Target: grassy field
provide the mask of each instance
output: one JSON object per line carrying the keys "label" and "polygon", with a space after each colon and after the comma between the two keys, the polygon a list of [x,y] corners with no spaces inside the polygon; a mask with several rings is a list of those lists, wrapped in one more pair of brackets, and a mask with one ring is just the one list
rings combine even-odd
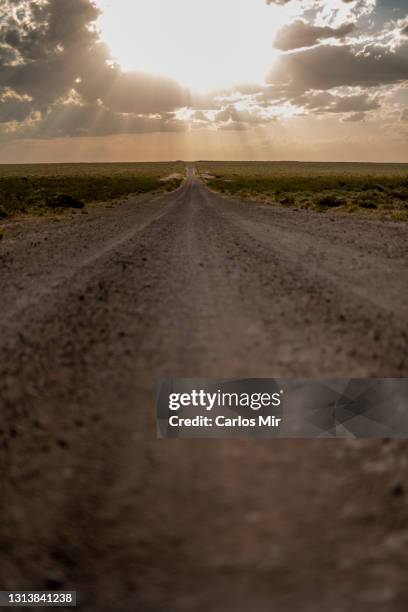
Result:
{"label": "grassy field", "polygon": [[130,194],[137,194],[155,191],[171,191],[179,186],[185,173],[185,165],[181,162],[173,163],[134,163],[112,164],[58,164],[36,165],[0,165],[0,220],[17,214],[28,213],[43,214],[50,210],[57,210],[81,208],[88,202],[109,200]]}
{"label": "grassy field", "polygon": [[222,193],[233,195],[246,199],[251,199],[289,207],[308,208],[321,212],[332,210],[370,215],[399,220],[408,220],[408,164],[329,163],[265,162],[202,162],[196,164],[197,173],[205,180],[209,187]]}

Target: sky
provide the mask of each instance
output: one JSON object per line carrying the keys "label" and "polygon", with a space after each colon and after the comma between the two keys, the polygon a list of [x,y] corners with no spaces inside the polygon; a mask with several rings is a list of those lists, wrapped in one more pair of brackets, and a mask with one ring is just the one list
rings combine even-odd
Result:
{"label": "sky", "polygon": [[0,0],[0,163],[222,159],[408,162],[408,0],[96,0]]}

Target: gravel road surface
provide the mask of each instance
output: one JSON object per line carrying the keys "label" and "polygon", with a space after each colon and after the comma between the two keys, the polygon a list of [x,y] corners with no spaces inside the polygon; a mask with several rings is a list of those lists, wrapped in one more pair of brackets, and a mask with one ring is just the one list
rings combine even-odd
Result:
{"label": "gravel road surface", "polygon": [[11,221],[0,244],[0,469],[0,583],[3,589],[77,588],[82,609],[94,612],[182,612],[405,612],[408,607],[408,447],[403,441],[363,440],[156,440],[155,389],[161,377],[323,377],[408,376],[408,249],[406,225],[233,201],[211,192],[190,172],[182,187],[173,194],[133,197],[117,204],[90,206],[86,213]]}

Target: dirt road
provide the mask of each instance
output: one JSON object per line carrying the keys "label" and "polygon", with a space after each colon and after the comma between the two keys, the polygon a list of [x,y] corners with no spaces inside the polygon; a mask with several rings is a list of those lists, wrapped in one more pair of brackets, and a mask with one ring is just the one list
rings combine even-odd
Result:
{"label": "dirt road", "polygon": [[403,612],[408,607],[408,519],[407,446],[404,442],[334,440],[288,441],[155,440],[155,387],[161,377],[407,376],[407,342],[408,254],[405,225],[236,202],[212,193],[190,173],[184,185],[172,195],[131,198],[120,204],[90,207],[87,214],[11,222],[0,245],[0,375],[1,439],[0,582],[3,588],[76,588],[80,594],[81,609],[93,611],[304,612]]}

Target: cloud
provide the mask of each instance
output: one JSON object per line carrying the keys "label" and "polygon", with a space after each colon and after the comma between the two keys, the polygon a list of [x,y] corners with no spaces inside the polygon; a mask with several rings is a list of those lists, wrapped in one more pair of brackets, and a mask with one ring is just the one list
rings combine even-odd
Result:
{"label": "cloud", "polygon": [[346,23],[336,28],[328,26],[323,27],[317,26],[298,20],[282,28],[277,34],[274,43],[275,48],[285,51],[306,47],[310,47],[315,45],[324,39],[328,39],[332,38],[342,40],[355,31],[356,27],[354,23]]}
{"label": "cloud", "polygon": [[32,111],[32,101],[28,98],[20,97],[10,91],[3,94],[0,98],[0,123],[18,122],[22,122],[29,116]]}
{"label": "cloud", "polygon": [[344,118],[343,117],[343,122],[361,122],[365,120],[365,116],[366,117],[364,112],[356,112],[358,113],[354,113]]}
{"label": "cloud", "polygon": [[191,119],[192,119],[196,121],[200,121],[207,122],[208,120],[208,118],[206,114],[201,110],[197,110],[192,114]]}
{"label": "cloud", "polygon": [[259,107],[255,107],[243,110],[237,109],[235,105],[227,105],[215,115],[214,122],[220,124],[220,127],[225,127],[225,124],[242,125],[263,125],[269,122],[271,118],[261,113]]}
{"label": "cloud", "polygon": [[365,112],[380,109],[380,103],[378,98],[371,98],[368,94],[365,93],[361,94],[357,94],[346,96],[339,96],[335,99],[334,104],[329,107],[329,112],[339,113],[360,112]]}
{"label": "cloud", "polygon": [[33,96],[33,106],[41,110],[57,98],[68,94],[82,70],[84,65],[94,57],[103,63],[108,57],[106,48],[99,43],[97,33],[88,26],[99,16],[96,7],[88,0],[55,0],[34,2],[5,0],[2,5],[0,36],[0,47],[9,57],[2,61],[0,72],[0,87],[9,87],[18,94]]}
{"label": "cloud", "polygon": [[[326,0],[297,0],[304,12],[309,11],[319,13],[317,12],[327,11],[336,13],[340,12],[342,5],[345,7],[351,6],[347,11],[358,17],[359,15],[369,13],[373,11],[376,5],[376,0],[332,0],[329,2]],[[266,0],[267,5],[285,5],[291,3],[293,0]]]}
{"label": "cloud", "polygon": [[12,125],[5,134],[10,138],[43,139],[90,136],[107,136],[117,134],[136,134],[156,132],[179,132],[187,129],[186,123],[177,119],[172,112],[154,117],[148,117],[131,114],[122,114],[111,111],[100,105],[55,104],[44,116],[26,123]]}
{"label": "cloud", "polygon": [[[346,4],[350,4],[355,3],[360,5],[365,4],[370,4],[370,0],[342,0],[342,2]],[[266,0],[267,5],[268,4],[274,4],[283,5],[288,3],[292,1],[293,0]],[[316,0],[309,0],[309,5],[311,6],[314,4],[316,4]],[[321,4],[322,3],[327,0],[320,0]]]}
{"label": "cloud", "polygon": [[244,131],[248,130],[250,126],[248,124],[237,121],[230,121],[230,122],[222,124],[217,128],[223,131]]}
{"label": "cloud", "polygon": [[[375,0],[267,0],[268,4],[284,5],[291,1],[291,11],[299,9],[298,18],[278,31],[274,45],[282,52],[267,77],[267,84],[244,83],[212,92],[195,94],[174,80],[164,76],[147,74],[139,71],[125,72],[112,59],[95,26],[99,11],[92,0],[0,0],[0,132],[10,137],[47,139],[59,137],[102,136],[114,134],[182,131],[188,129],[188,122],[176,118],[190,115],[182,109],[190,109],[192,127],[227,130],[240,130],[266,126],[280,114],[339,115],[341,120],[362,121],[368,113],[379,110],[387,98],[371,92],[369,88],[408,83],[408,30],[406,18],[392,21],[375,39],[370,25],[363,29],[357,19],[373,10]],[[399,100],[392,106],[398,117],[407,101]],[[345,42],[359,27],[360,38]]]}
{"label": "cloud", "polygon": [[148,74],[141,72],[132,72],[124,73],[116,66],[105,66],[101,67],[102,72],[95,75],[88,73],[75,87],[76,91],[87,101],[101,100],[106,107],[117,112],[124,112],[151,113],[172,111],[191,104],[191,95],[187,90],[170,78]]}
{"label": "cloud", "polygon": [[401,113],[400,120],[403,122],[408,122],[408,108],[404,108]]}
{"label": "cloud", "polygon": [[[170,78],[145,74],[141,72],[123,72],[118,65],[111,61],[107,47],[100,40],[94,24],[99,12],[92,0],[1,0],[0,9],[0,122],[31,120],[30,125],[25,126],[25,131],[34,132],[40,137],[42,128],[45,136],[60,131],[67,134],[122,133],[126,125],[131,132],[155,129],[162,131],[174,128],[178,129],[178,124],[152,116],[172,112],[191,103],[191,96],[187,90]],[[55,124],[59,116],[61,125],[50,130],[50,126]]]}
{"label": "cloud", "polygon": [[401,83],[408,80],[408,42],[402,42],[399,46],[392,48],[374,44],[369,44],[364,47],[357,48],[350,45],[337,46],[331,45],[323,45],[306,50],[293,52],[282,56],[266,77],[270,84],[283,89],[305,91],[310,90],[329,90],[333,88],[345,86],[355,87],[360,86],[370,87],[388,84]]}
{"label": "cloud", "polygon": [[222,110],[217,113],[215,117],[215,120],[219,122],[223,122],[234,121],[239,122],[240,120],[240,114],[236,107],[232,105],[229,105]]}
{"label": "cloud", "polygon": [[[62,105],[53,108],[37,125],[33,125],[31,132],[37,137],[50,138],[60,137],[95,136],[104,136],[116,134],[128,134],[158,132],[183,131],[187,128],[185,123],[176,119],[172,113],[154,117],[148,117],[131,114],[116,113],[101,106],[87,105]],[[24,137],[29,137],[30,130],[24,130]]]}
{"label": "cloud", "polygon": [[292,99],[291,103],[318,114],[355,113],[367,112],[379,109],[381,106],[378,96],[371,97],[368,93],[359,93],[347,95],[343,95],[333,94],[325,91],[319,92],[308,92]]}

